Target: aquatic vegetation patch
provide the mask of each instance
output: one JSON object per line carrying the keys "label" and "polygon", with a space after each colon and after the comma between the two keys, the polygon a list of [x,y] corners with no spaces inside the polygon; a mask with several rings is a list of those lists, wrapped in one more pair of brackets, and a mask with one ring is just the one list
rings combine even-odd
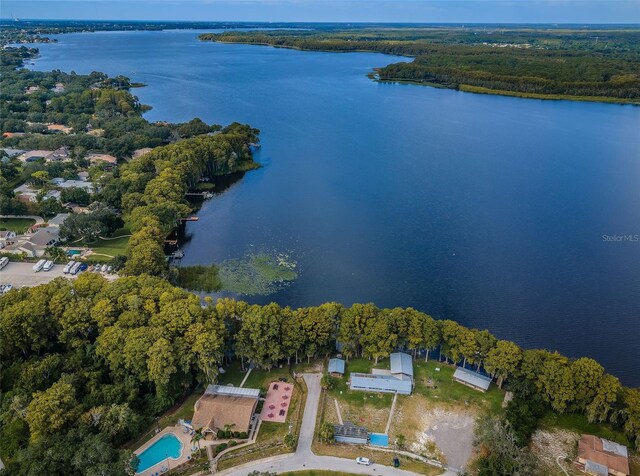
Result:
{"label": "aquatic vegetation patch", "polygon": [[218,265],[177,267],[172,270],[172,282],[186,289],[207,292],[226,291],[248,295],[267,295],[273,293],[297,278],[298,275],[296,271],[297,264],[289,255],[282,253],[261,253],[257,254],[248,254],[239,259],[229,259]]}
{"label": "aquatic vegetation patch", "polygon": [[282,253],[272,254],[266,253],[250,254],[240,259],[232,259],[224,261],[219,267],[218,274],[221,284],[221,289],[241,294],[252,295],[266,295],[274,292],[296,279],[298,275],[296,271],[297,263],[289,255]]}

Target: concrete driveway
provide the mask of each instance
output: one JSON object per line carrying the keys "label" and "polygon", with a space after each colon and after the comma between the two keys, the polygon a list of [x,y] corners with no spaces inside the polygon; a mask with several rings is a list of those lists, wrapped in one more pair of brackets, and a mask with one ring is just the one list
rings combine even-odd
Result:
{"label": "concrete driveway", "polygon": [[358,465],[354,460],[327,456],[316,456],[311,450],[321,391],[320,381],[322,374],[303,374],[308,390],[297,450],[292,454],[277,456],[249,463],[222,471],[218,475],[244,476],[254,471],[281,473],[285,472],[306,470],[327,470],[369,475],[376,474],[392,476],[415,476],[416,473],[376,464],[369,466]]}

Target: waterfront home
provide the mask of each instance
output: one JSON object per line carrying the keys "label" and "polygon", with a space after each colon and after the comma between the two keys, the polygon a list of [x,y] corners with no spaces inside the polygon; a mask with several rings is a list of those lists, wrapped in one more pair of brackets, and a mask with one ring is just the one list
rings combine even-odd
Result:
{"label": "waterfront home", "polygon": [[630,468],[627,448],[617,443],[592,435],[582,435],[578,445],[578,457],[576,465],[581,470],[589,474],[601,476],[628,476],[630,473]]}
{"label": "waterfront home", "polygon": [[215,435],[217,431],[229,428],[234,431],[249,432],[260,394],[259,389],[244,388],[215,385],[209,385],[203,395],[196,403],[194,408],[195,412],[192,421],[193,428],[202,430],[204,434]]}

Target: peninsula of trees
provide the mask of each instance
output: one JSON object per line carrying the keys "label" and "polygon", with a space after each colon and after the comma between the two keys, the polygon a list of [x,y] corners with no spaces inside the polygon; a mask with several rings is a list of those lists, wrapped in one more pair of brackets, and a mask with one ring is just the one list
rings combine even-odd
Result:
{"label": "peninsula of trees", "polygon": [[544,29],[475,26],[471,28],[401,28],[365,27],[300,30],[238,31],[200,35],[200,40],[262,45],[308,50],[345,52],[356,51],[368,51],[415,57],[412,62],[398,62],[376,69],[375,78],[384,81],[404,81],[474,92],[551,99],[566,99],[639,104],[640,97],[640,30]]}

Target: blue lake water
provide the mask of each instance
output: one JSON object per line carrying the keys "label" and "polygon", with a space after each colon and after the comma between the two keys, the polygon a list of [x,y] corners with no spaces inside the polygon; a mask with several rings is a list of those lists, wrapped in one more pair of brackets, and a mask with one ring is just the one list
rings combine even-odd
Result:
{"label": "blue lake water", "polygon": [[262,148],[256,157],[265,167],[250,173],[223,194],[203,205],[198,222],[188,224],[185,264],[220,262],[253,251],[275,250],[290,253],[299,263],[300,278],[274,295],[247,299],[259,303],[273,301],[292,306],[315,305],[325,301],[374,302],[382,307],[412,306],[440,318],[451,318],[471,327],[486,328],[501,338],[511,339],[526,347],[545,347],[572,356],[593,356],[628,385],[640,385],[640,242],[608,241],[603,235],[640,235],[640,107],[561,101],[544,101],[471,94],[419,86],[375,83],[365,76],[373,68],[399,59],[381,54],[304,52],[264,47],[197,42],[195,31],[88,33],[59,36],[60,44],[39,45],[42,56],[32,68],[120,73],[149,85],[134,92],[154,109],[146,115],[151,120],[185,121],[197,116],[212,123],[247,122],[262,130]]}
{"label": "blue lake water", "polygon": [[140,473],[148,469],[157,464],[170,458],[176,459],[180,457],[182,450],[182,442],[174,435],[169,433],[163,436],[155,442],[148,448],[139,455],[139,464],[136,472]]}

